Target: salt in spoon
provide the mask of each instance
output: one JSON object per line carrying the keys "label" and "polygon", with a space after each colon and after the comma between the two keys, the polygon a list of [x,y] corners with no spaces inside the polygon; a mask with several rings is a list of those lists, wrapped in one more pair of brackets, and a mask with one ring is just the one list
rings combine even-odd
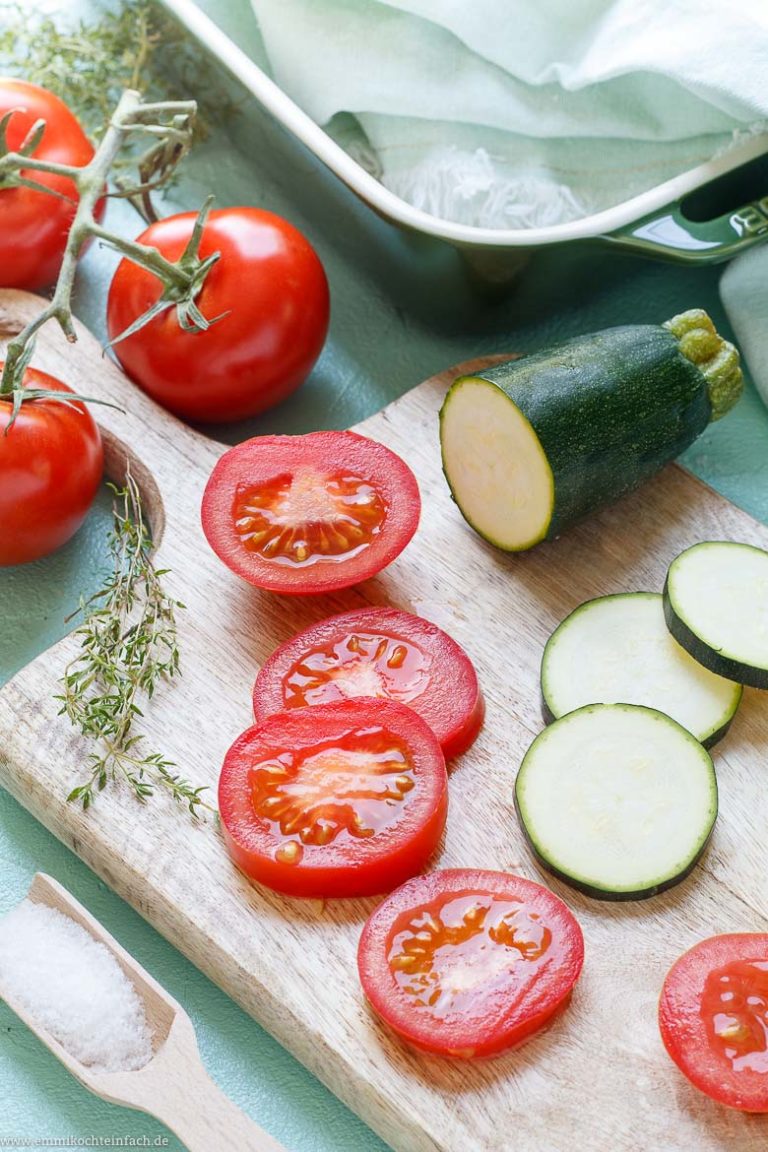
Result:
{"label": "salt in spoon", "polygon": [[42,1028],[0,985],[0,996],[84,1087],[107,1101],[140,1110],[162,1121],[191,1152],[286,1152],[285,1148],[241,1112],[209,1077],[201,1061],[192,1022],[183,1008],[170,996],[63,886],[45,873],[36,873],[28,894],[29,902],[46,905],[68,916],[109,949],[141,999],[152,1036],[153,1058],[143,1067],[135,1071],[95,1072],[71,1055],[46,1029]]}

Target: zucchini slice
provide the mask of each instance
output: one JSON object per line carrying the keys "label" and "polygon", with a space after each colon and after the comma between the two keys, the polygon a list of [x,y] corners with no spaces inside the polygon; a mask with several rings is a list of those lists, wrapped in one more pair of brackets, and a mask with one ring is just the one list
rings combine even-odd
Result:
{"label": "zucchini slice", "polygon": [[708,752],[680,724],[655,709],[625,704],[595,704],[571,712],[543,731],[534,741],[523,760],[514,788],[515,804],[522,828],[537,859],[546,869],[583,892],[598,899],[626,900],[650,897],[678,883],[692,870],[709,841],[717,813],[717,785],[713,762]]}
{"label": "zucchini slice", "polygon": [[697,544],[682,552],[670,565],[664,589],[664,608],[667,625],[673,637],[698,662],[718,675],[743,684],[768,690],[768,552],[747,544],[725,541],[712,541]]}
{"label": "zucchini slice", "polygon": [[597,703],[628,703],[656,708],[668,714],[708,748],[715,744],[728,730],[742,697],[742,687],[704,668],[673,639],[665,623],[662,595],[655,593],[637,592],[600,597],[582,604],[558,626],[545,646],[541,668],[541,687],[544,715],[547,723],[585,705]]}
{"label": "zucchini slice", "polygon": [[439,414],[443,468],[452,494],[466,520],[488,541],[506,551],[520,551],[560,534],[575,521],[630,491],[691,445],[710,421],[720,418],[736,403],[744,387],[737,350],[718,335],[706,312],[693,309],[661,325],[625,326],[574,339],[560,346],[457,379],[447,394]]}

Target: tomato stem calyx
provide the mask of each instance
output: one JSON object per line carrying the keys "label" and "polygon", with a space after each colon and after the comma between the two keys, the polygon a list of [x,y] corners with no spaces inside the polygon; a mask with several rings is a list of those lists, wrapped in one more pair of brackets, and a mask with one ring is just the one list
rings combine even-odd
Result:
{"label": "tomato stem calyx", "polygon": [[[192,333],[205,331],[213,324],[224,318],[229,313],[223,313],[211,319],[205,317],[196,302],[208,274],[221,257],[221,252],[215,252],[202,259],[199,251],[207,218],[214,199],[211,194],[205,201],[199,212],[190,238],[178,261],[170,263],[155,249],[145,249],[156,254],[164,264],[171,264],[168,272],[159,267],[150,268],[166,285],[158,300],[113,340],[107,346],[112,347],[140,330],[156,317],[172,308],[176,309],[177,322],[184,331]],[[133,245],[117,244],[109,240],[104,241],[130,258]],[[150,266],[142,260],[136,260],[145,267]]]}

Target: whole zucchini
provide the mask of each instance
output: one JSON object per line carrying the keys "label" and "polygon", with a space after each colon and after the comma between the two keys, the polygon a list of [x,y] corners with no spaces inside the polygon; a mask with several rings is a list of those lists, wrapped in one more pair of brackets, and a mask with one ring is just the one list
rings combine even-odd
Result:
{"label": "whole zucchini", "polygon": [[719,336],[706,312],[692,309],[661,325],[624,326],[573,339],[557,347],[457,379],[447,393],[439,415],[443,468],[453,496],[466,520],[487,540],[506,551],[520,551],[562,534],[575,521],[632,490],[685,450],[711,421],[719,419],[735,404],[744,388],[737,349]]}

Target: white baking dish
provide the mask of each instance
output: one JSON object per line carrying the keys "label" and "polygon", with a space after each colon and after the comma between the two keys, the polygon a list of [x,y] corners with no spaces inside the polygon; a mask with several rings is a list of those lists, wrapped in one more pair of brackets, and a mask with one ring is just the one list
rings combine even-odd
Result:
{"label": "white baking dish", "polygon": [[727,259],[768,236],[768,134],[752,136],[726,153],[607,210],[569,222],[541,228],[495,230],[456,223],[429,215],[396,196],[365,170],[325,132],[294,101],[191,0],[161,1],[255,98],[278,121],[380,216],[403,228],[445,241],[459,248],[488,273],[504,276],[535,248],[584,240],[684,263],[711,263]]}

